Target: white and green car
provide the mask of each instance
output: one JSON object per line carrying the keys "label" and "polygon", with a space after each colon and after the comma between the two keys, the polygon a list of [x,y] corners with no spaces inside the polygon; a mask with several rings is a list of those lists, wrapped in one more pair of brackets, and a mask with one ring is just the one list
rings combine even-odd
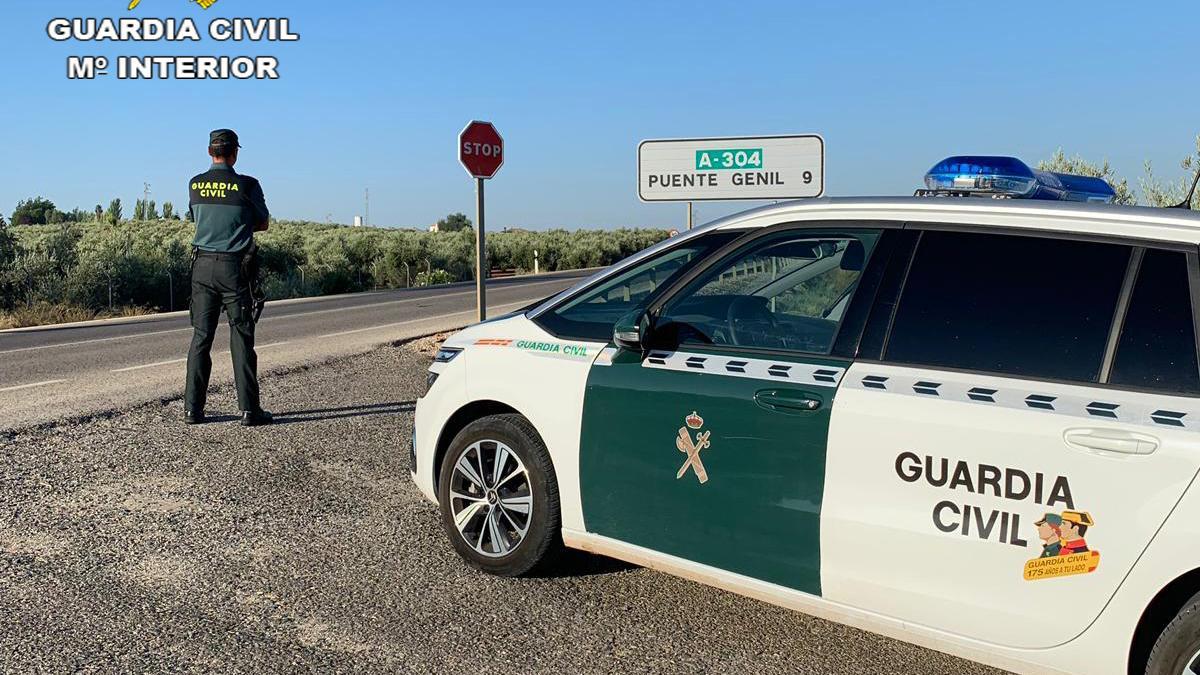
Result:
{"label": "white and green car", "polygon": [[756,209],[672,238],[521,314],[475,325],[447,339],[430,371],[428,392],[417,404],[412,476],[424,495],[439,504],[448,536],[466,561],[487,572],[518,576],[547,561],[560,545],[593,551],[978,661],[1021,672],[1200,674],[1200,488],[1191,487],[1200,469],[1200,371],[1197,358],[1200,216],[1187,211],[992,199],[819,199]]}

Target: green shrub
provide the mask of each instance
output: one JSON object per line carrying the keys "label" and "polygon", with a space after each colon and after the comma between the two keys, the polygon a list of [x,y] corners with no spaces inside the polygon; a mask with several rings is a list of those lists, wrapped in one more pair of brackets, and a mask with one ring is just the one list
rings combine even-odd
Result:
{"label": "green shrub", "polygon": [[[193,224],[178,220],[127,221],[112,225],[108,217],[102,222],[29,225],[0,228],[9,243],[0,256],[0,311],[28,310],[40,303],[92,314],[133,306],[153,310],[184,309],[187,305]],[[475,232],[469,227],[447,232],[345,226],[307,222],[275,221],[268,232],[257,235],[268,298],[277,299],[472,280],[475,272]],[[609,265],[667,237],[665,230],[640,229],[555,231],[514,231],[489,233],[486,267],[531,272],[534,266],[534,250],[538,250],[541,272]],[[54,318],[44,308],[36,315]]]}

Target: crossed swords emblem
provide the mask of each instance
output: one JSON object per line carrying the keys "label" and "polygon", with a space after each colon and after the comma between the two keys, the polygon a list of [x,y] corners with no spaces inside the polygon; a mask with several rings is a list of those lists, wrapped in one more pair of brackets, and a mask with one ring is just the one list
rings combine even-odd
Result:
{"label": "crossed swords emblem", "polygon": [[687,472],[690,466],[694,471],[700,483],[703,484],[707,482],[708,476],[699,453],[710,446],[710,431],[698,433],[694,440],[686,425],[678,430],[678,435],[675,441],[678,449],[687,455],[687,458],[677,473],[678,480]]}

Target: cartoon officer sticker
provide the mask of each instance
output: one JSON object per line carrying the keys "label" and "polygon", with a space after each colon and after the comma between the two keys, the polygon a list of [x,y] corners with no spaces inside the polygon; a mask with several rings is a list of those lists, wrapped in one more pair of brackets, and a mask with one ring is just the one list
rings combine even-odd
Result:
{"label": "cartoon officer sticker", "polygon": [[1090,551],[1084,537],[1090,526],[1095,525],[1089,513],[1076,511],[1064,511],[1061,517],[1062,545],[1059,554],[1064,556]]}
{"label": "cartoon officer sticker", "polygon": [[1053,557],[1059,555],[1061,548],[1061,532],[1062,518],[1056,513],[1045,513],[1042,518],[1034,523],[1038,528],[1038,534],[1044,548],[1039,558]]}
{"label": "cartoon officer sticker", "polygon": [[1024,578],[1029,581],[1087,574],[1096,571],[1100,560],[1100,553],[1089,548],[1085,538],[1087,532],[1095,523],[1089,512],[1068,510],[1059,514],[1045,513],[1041,519],[1035,522],[1043,549],[1039,557],[1026,562],[1024,568]]}

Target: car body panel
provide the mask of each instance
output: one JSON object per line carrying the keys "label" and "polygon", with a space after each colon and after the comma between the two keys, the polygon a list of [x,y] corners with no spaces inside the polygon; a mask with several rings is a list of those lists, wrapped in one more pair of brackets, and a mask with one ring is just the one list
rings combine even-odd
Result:
{"label": "car body panel", "polygon": [[[1200,429],[1170,426],[1152,421],[1150,412],[1181,407],[1200,419],[1200,401],[1091,387],[858,362],[848,372],[832,422],[822,545],[822,571],[829,599],[1004,646],[1040,649],[1066,643],[1082,632],[1102,610],[1200,468]],[[1087,511],[1096,522],[1085,534],[1094,571],[1067,576],[1026,578],[1068,558],[1057,553],[1045,560],[1035,524],[1046,512]],[[1151,454],[1102,453],[1068,446],[1063,434],[1083,427],[1152,435],[1162,444]],[[1101,397],[1117,406],[1122,419],[1093,416],[1086,407]],[[1053,396],[1053,410],[1029,407],[1027,395]],[[967,391],[990,391],[989,395],[969,398]],[[936,393],[919,393],[922,384]]]}
{"label": "car body panel", "polygon": [[[622,349],[608,363],[596,362],[589,377],[584,404],[580,464],[580,481],[587,531],[820,595],[820,526],[826,440],[834,394],[846,361],[790,355],[767,359],[749,357],[735,350],[695,348],[683,352],[650,352],[646,359]],[[813,411],[770,410],[759,403],[760,394],[794,396],[819,403]]]}
{"label": "car body panel", "polygon": [[598,343],[560,340],[550,335],[522,314],[501,320],[479,324],[453,335],[444,345],[463,349],[462,353],[446,366],[458,373],[453,385],[440,379],[417,406],[418,467],[430,467],[421,470],[418,482],[427,498],[436,501],[433,464],[440,431],[455,412],[475,402],[496,401],[516,410],[534,425],[549,450],[559,483],[563,526],[582,528],[583,518],[578,497],[578,447],[583,394],[589,367],[604,346]]}
{"label": "car body panel", "polygon": [[[562,344],[530,320],[580,292],[681,241],[713,229],[750,229],[808,221],[883,221],[978,228],[998,232],[1054,234],[1159,243],[1195,253],[1200,240],[1200,214],[1179,210],[981,199],[837,198],[775,204],[731,216],[676,237],[603,271],[520,316],[469,328],[446,341],[465,350],[450,364],[434,364],[443,375],[416,409],[418,467],[431,466],[440,430],[456,411],[479,400],[499,401],[528,417],[547,443],[559,482],[565,544],[642,564],[795,609],[1018,672],[1124,675],[1132,636],[1148,604],[1166,584],[1200,567],[1200,495],[1194,487],[1200,455],[1190,420],[1182,430],[1146,427],[1158,408],[1200,415],[1200,399],[1051,383],[1057,393],[1085,407],[1102,392],[1139,411],[1140,422],[1104,420],[1113,429],[1155,435],[1163,445],[1152,455],[1120,458],[1077,455],[1061,441],[1064,430],[1098,422],[1056,411],[1037,417],[1011,407],[980,414],[966,402],[946,402],[931,425],[914,422],[931,414],[928,401],[912,396],[892,396],[850,385],[882,368],[908,377],[930,370],[856,362],[847,369],[831,414],[819,509],[820,578],[817,586],[763,565],[738,566],[729,559],[656,544],[652,535],[669,523],[694,528],[707,507],[701,494],[670,499],[673,514],[654,513],[652,525],[624,524],[637,503],[650,509],[663,498],[653,492],[696,488],[674,475],[685,455],[673,447],[675,434],[693,409],[725,435],[738,435],[711,405],[728,385],[695,382],[684,372],[669,373],[671,390],[698,392],[695,406],[678,396],[656,421],[640,409],[655,400],[652,390],[624,398],[599,360],[629,358],[612,345],[588,342],[584,358],[555,357],[515,345],[522,341]],[[1026,582],[1022,571],[1040,548],[1034,521],[1044,511],[1064,510],[1066,503],[1045,504],[904,481],[897,476],[896,458],[904,451],[1024,470],[1069,479],[1075,508],[1094,514],[1096,524],[1087,539],[1102,557],[1094,572]],[[984,525],[991,510],[1020,515],[1015,543],[998,543],[999,520],[987,539],[936,530],[931,509],[944,498],[980,507]],[[1044,388],[1044,383],[968,373],[973,381],[996,383],[996,389]],[[621,488],[641,491],[630,505],[589,511],[593,500],[613,500]],[[608,402],[584,411],[592,371]],[[608,471],[607,488],[580,486],[580,472]],[[434,498],[432,470],[420,469],[416,481],[426,497]],[[622,477],[619,472],[636,466],[656,474],[654,479]],[[711,448],[704,457],[710,471],[722,465]],[[1028,434],[1043,433],[1041,452],[1029,445]],[[960,437],[966,424],[979,428],[966,442]],[[606,419],[605,411],[623,411],[628,420]],[[750,476],[746,465],[734,473]]]}

